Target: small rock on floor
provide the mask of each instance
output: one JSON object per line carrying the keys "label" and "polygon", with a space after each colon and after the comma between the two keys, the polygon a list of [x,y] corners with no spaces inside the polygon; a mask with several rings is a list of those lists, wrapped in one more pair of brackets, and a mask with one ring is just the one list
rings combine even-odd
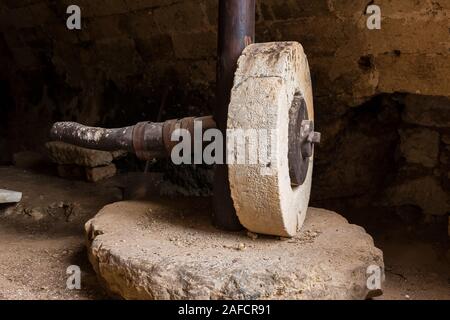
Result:
{"label": "small rock on floor", "polygon": [[8,190],[0,189],[0,203],[16,203],[21,201],[22,197],[22,193],[20,192],[12,191]]}
{"label": "small rock on floor", "polygon": [[48,142],[46,146],[53,161],[61,165],[75,165],[92,168],[100,166],[106,166],[112,163],[113,160],[122,156],[127,153],[122,151],[112,152],[102,151],[84,148],[61,142]]}

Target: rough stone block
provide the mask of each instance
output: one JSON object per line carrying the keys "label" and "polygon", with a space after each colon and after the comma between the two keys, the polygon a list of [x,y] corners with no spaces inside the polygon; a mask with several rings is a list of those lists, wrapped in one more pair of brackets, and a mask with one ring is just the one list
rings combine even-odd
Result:
{"label": "rough stone block", "polygon": [[439,148],[440,140],[438,132],[423,128],[419,128],[415,129],[400,130],[401,143],[400,147],[402,154],[406,159],[410,163],[423,165],[425,167],[431,168],[437,165],[439,157]]}
{"label": "rough stone block", "polygon": [[450,90],[450,83],[449,79],[450,71],[450,67],[447,56],[441,53],[436,53],[432,52],[427,54],[418,54],[412,53],[404,56],[388,55],[378,55],[375,60],[377,70],[381,70],[379,79],[378,92],[390,93],[399,92],[405,92],[416,93],[426,95],[445,96],[449,94]]}
{"label": "rough stone block", "polygon": [[216,33],[210,32],[202,32],[198,33],[190,33],[186,34],[180,33],[175,34],[172,36],[174,47],[175,54],[177,58],[182,59],[194,59],[211,58],[215,56],[217,50],[216,49],[217,36]]}
{"label": "rough stone block", "polygon": [[135,74],[139,71],[139,66],[143,63],[136,50],[135,43],[131,38],[115,38],[113,39],[105,39],[97,42],[96,47],[97,57],[99,62],[98,66],[110,79],[122,79],[127,76]]}
{"label": "rough stone block", "polygon": [[406,181],[396,186],[392,187],[387,190],[387,194],[390,205],[400,206],[405,205],[413,205],[418,206],[423,209],[423,212],[428,215],[446,215],[450,210],[450,194],[443,189],[438,180],[432,177],[424,177]]}
{"label": "rough stone block", "polygon": [[[131,201],[117,203],[107,206],[85,225],[89,259],[102,282],[112,294],[127,299],[147,299],[151,300],[184,299],[188,300],[205,299],[248,299],[252,300],[267,299],[364,299],[382,294],[384,265],[382,252],[374,246],[373,239],[360,227],[350,224],[338,214],[324,210],[311,208],[303,230],[293,239],[283,240],[273,237],[255,237],[244,232],[238,233],[227,233],[213,227],[209,220],[210,209],[204,200],[158,200],[152,201]],[[381,287],[368,289],[368,267],[379,269]]]}
{"label": "rough stone block", "polygon": [[20,202],[22,198],[22,193],[13,191],[0,189],[0,203],[13,203]]}
{"label": "rough stone block", "polygon": [[[352,18],[361,19],[361,15],[367,7],[367,1],[363,0],[333,0],[327,1],[328,9],[332,14],[340,17],[344,17],[348,19]],[[277,1],[273,0],[271,1]]]}
{"label": "rough stone block", "polygon": [[[167,30],[159,30],[154,17],[153,11],[149,10],[142,10],[128,15],[124,21],[123,20],[123,25],[132,37],[145,39],[165,32]],[[157,45],[155,42],[155,46]]]}
{"label": "rough stone block", "polygon": [[63,165],[76,165],[86,167],[95,167],[109,165],[113,161],[114,157],[111,152],[101,151],[83,148],[69,144],[61,142],[50,142],[46,144],[46,148],[49,150],[50,156],[54,162]]}
{"label": "rough stone block", "polygon": [[129,10],[126,5],[125,0],[77,0],[76,3],[72,0],[62,0],[64,5],[67,6],[74,4],[77,4],[81,9],[83,17],[104,16],[118,14],[127,12]]}
{"label": "rough stone block", "polygon": [[109,164],[111,165],[92,168],[85,168],[86,176],[87,181],[93,182],[97,182],[114,176],[117,172],[116,166],[113,164]]}
{"label": "rough stone block", "polygon": [[193,80],[192,83],[196,84],[200,84],[207,85],[215,81],[216,73],[216,61],[213,59],[209,60],[201,60],[190,63],[189,70],[190,76]]}
{"label": "rough stone block", "polygon": [[122,37],[126,37],[127,33],[123,27],[124,21],[126,20],[126,16],[122,15],[114,15],[110,16],[105,16],[92,18],[86,21],[86,30],[89,34],[89,38],[93,40],[106,39]]}
{"label": "rough stone block", "polygon": [[436,18],[440,19],[445,18],[445,14],[450,8],[450,4],[446,1],[435,2],[402,0],[398,0],[394,1],[381,1],[382,10],[388,16],[398,16],[400,12],[403,16],[414,17],[423,17],[424,13],[426,13]]}
{"label": "rough stone block", "polygon": [[219,12],[218,5],[218,1],[202,0],[201,3],[205,13],[206,13],[209,23],[216,30],[217,30],[218,20],[218,10]]}
{"label": "rough stone block", "polygon": [[175,32],[193,32],[205,29],[207,20],[206,16],[203,11],[201,5],[198,1],[192,1],[191,0],[177,3],[168,7],[162,7],[154,10],[154,14],[155,20],[160,30]]}
{"label": "rough stone block", "polygon": [[168,6],[173,4],[177,2],[179,2],[179,0],[125,0],[125,2],[128,8],[133,11],[136,10],[147,8],[154,8],[162,6]]}
{"label": "rough stone block", "polygon": [[[412,53],[416,55],[425,55],[431,52],[439,52],[446,53],[448,42],[448,24],[444,21],[440,19],[425,19],[413,16],[406,24],[405,22],[404,15],[399,17],[389,18],[384,15],[385,10],[382,6],[382,12],[383,16],[381,29],[370,32],[364,24],[364,29],[360,31],[364,36],[372,54],[377,55],[382,55],[395,50],[398,52],[400,60],[409,60],[408,55]],[[413,46],[413,44],[420,42],[420,46]],[[363,19],[364,23],[367,19]],[[403,57],[402,53],[406,54]]]}
{"label": "rough stone block", "polygon": [[403,117],[404,121],[414,124],[433,127],[446,127],[450,128],[450,97],[435,96],[413,95],[415,94],[405,96],[405,109]]}
{"label": "rough stone block", "polygon": [[271,0],[266,2],[271,8],[273,15],[276,20],[280,20],[297,19],[301,17],[310,16],[314,15],[321,16],[329,13],[329,7],[328,2],[324,1],[306,1],[299,3],[299,1],[293,0]]}
{"label": "rough stone block", "polygon": [[149,38],[139,38],[135,39],[136,47],[138,52],[144,61],[148,61],[169,60],[174,57],[174,52],[172,40],[171,36],[166,34],[156,35]]}

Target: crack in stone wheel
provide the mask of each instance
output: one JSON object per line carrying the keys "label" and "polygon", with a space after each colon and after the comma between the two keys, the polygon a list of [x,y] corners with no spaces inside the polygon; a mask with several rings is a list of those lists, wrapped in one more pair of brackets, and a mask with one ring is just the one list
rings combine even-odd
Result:
{"label": "crack in stone wheel", "polygon": [[[227,128],[233,132],[250,129],[271,132],[272,138],[265,144],[248,137],[247,152],[251,155],[251,149],[263,153],[268,151],[271,156],[269,163],[249,164],[229,164],[229,179],[232,197],[237,214],[242,225],[252,232],[271,235],[293,237],[303,224],[307,212],[311,188],[313,157],[308,158],[306,177],[301,185],[295,185],[291,180],[289,166],[289,134],[290,112],[295,98],[300,96],[306,105],[308,118],[314,121],[313,96],[308,61],[301,45],[296,42],[274,42],[249,45],[244,51],[239,60],[229,107]],[[233,152],[228,151],[233,157]]]}

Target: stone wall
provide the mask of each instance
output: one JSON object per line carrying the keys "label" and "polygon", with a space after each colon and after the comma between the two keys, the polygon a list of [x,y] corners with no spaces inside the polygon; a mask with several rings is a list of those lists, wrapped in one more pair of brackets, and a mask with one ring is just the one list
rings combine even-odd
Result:
{"label": "stone wall", "polygon": [[[257,5],[257,42],[294,40],[302,43],[309,58],[313,79],[317,125],[323,133],[323,144],[318,150],[313,199],[318,203],[329,200],[346,199],[354,206],[366,203],[403,208],[413,207],[432,215],[444,215],[450,211],[449,187],[450,81],[450,0],[378,0],[369,2],[380,5],[383,17],[381,30],[367,30],[365,13],[369,0],[258,0]],[[12,153],[25,149],[39,149],[46,139],[49,126],[53,120],[74,120],[93,125],[123,125],[146,119],[157,120],[163,92],[170,92],[162,118],[211,113],[214,105],[217,0],[0,0],[0,58],[0,90],[2,105],[0,110],[1,160],[6,161]],[[68,31],[65,25],[66,9],[69,4],[78,4],[82,10],[82,31]]]}

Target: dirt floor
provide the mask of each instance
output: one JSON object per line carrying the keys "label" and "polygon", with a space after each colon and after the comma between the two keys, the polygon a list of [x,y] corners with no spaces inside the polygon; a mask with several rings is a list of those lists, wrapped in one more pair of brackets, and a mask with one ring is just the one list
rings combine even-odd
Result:
{"label": "dirt floor", "polygon": [[[87,259],[84,243],[84,223],[93,216],[106,204],[122,200],[124,196],[131,193],[127,189],[128,177],[117,177],[101,183],[95,184],[60,179],[52,173],[35,173],[12,167],[0,167],[0,188],[21,191],[25,195],[19,205],[0,206],[0,299],[105,299],[109,297],[101,287]],[[450,299],[450,258],[447,239],[435,236],[423,237],[406,230],[395,228],[396,222],[387,221],[382,226],[358,221],[374,236],[377,246],[384,251],[386,268],[386,279],[383,299]],[[82,290],[70,290],[66,288],[67,268],[72,265],[78,265],[82,271]],[[385,225],[392,226],[385,229]]]}

